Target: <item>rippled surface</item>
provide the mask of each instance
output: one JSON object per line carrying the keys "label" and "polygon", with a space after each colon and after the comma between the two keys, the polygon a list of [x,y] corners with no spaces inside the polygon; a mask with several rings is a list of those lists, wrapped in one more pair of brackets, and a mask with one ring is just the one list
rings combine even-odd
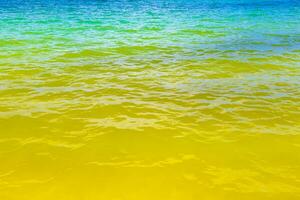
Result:
{"label": "rippled surface", "polygon": [[267,200],[272,199],[289,200],[300,199],[300,25],[300,1],[245,0],[187,1],[181,0],[99,1],[94,0],[80,1],[0,1],[0,198],[4,200],[105,200],[141,200],[145,199],[172,200],[216,200]]}

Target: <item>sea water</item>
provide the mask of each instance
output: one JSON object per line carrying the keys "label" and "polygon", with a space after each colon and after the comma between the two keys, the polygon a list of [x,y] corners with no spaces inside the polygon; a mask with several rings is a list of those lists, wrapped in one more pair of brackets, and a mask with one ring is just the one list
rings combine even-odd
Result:
{"label": "sea water", "polygon": [[0,0],[0,200],[216,200],[300,200],[300,1],[293,0],[98,0]]}

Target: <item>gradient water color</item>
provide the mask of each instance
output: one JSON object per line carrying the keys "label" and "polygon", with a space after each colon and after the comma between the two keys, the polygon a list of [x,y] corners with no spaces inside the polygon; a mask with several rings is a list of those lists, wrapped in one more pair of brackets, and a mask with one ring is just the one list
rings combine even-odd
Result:
{"label": "gradient water color", "polygon": [[201,200],[300,200],[300,2],[295,0],[101,0],[0,0],[0,200]]}

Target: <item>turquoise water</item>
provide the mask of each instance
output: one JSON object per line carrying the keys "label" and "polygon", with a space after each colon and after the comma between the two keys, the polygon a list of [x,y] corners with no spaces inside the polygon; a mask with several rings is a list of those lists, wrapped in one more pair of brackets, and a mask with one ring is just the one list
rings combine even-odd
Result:
{"label": "turquoise water", "polygon": [[[15,63],[19,57],[18,63],[28,63],[29,59],[47,66],[47,61],[56,62],[61,59],[67,62],[74,62],[73,58],[68,57],[68,52],[79,53],[78,58],[82,62],[92,62],[89,57],[85,60],[84,50],[96,51],[94,57],[101,56],[96,53],[101,50],[102,55],[114,57],[119,54],[128,54],[131,59],[163,59],[169,62],[173,56],[178,60],[191,59],[225,58],[246,59],[260,59],[268,61],[269,56],[275,56],[274,62],[282,57],[294,57],[290,61],[298,62],[296,57],[299,49],[299,1],[252,1],[248,0],[240,1],[226,1],[106,1],[19,1],[1,2],[1,51],[2,63],[13,57],[9,56],[14,54]],[[122,52],[122,48],[127,48],[129,52]],[[18,52],[26,49],[23,53]],[[79,54],[83,51],[83,55]]]}
{"label": "turquoise water", "polygon": [[295,200],[300,199],[300,2],[288,0],[205,0],[201,1],[167,0],[114,1],[106,0],[68,1],[50,0],[0,1],[0,200],[39,200],[55,199],[59,200],[138,199],[174,200],[179,199],[236,200]]}

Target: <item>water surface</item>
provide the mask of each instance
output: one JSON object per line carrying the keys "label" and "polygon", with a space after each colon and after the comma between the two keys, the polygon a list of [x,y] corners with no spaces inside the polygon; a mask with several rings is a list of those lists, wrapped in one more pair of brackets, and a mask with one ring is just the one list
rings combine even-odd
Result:
{"label": "water surface", "polygon": [[178,0],[122,0],[118,1],[82,0],[40,0],[10,1],[0,0],[0,198],[4,200],[136,200],[199,200],[295,200],[300,199],[300,2],[296,0],[196,0],[192,1]]}

